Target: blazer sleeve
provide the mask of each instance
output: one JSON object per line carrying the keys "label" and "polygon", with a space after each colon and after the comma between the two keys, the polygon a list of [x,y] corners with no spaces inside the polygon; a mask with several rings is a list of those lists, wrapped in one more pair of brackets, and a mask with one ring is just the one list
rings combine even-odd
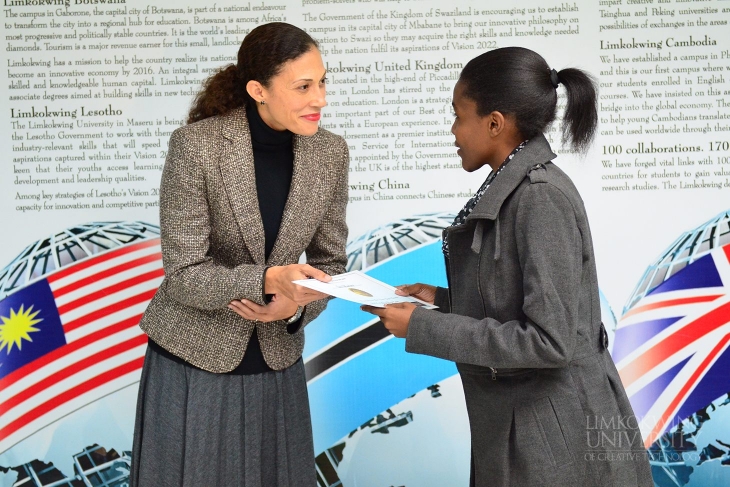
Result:
{"label": "blazer sleeve", "polygon": [[[330,204],[311,241],[305,250],[308,264],[331,275],[337,275],[345,272],[347,262],[346,247],[348,232],[346,221],[346,208],[348,201],[349,159],[349,150],[345,140],[340,138],[341,144],[338,168],[339,175]],[[330,298],[311,302],[306,306],[300,322],[302,327],[312,321],[325,309],[327,302]]]}
{"label": "blazer sleeve", "polygon": [[229,267],[217,262],[209,253],[211,227],[204,169],[200,148],[200,140],[187,136],[184,127],[172,133],[160,186],[160,215],[161,241],[166,291],[172,298],[187,306],[208,310],[225,308],[232,300],[244,297],[258,303],[262,303],[262,282],[265,266],[245,264]]}
{"label": "blazer sleeve", "polygon": [[522,268],[524,297],[522,309],[526,319],[522,321],[515,320],[502,323],[492,318],[479,319],[453,314],[443,314],[417,307],[412,314],[407,336],[406,351],[426,354],[458,362],[494,368],[540,368],[563,367],[569,363],[575,350],[577,333],[578,298],[581,288],[582,262],[582,239],[572,204],[560,190],[551,184],[530,184],[521,196],[515,222],[516,227],[517,253]]}

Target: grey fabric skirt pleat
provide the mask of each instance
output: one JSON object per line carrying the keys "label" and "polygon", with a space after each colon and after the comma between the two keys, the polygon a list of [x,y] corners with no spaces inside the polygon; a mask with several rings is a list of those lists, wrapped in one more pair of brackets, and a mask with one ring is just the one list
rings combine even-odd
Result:
{"label": "grey fabric skirt pleat", "polygon": [[301,360],[285,370],[251,375],[214,374],[167,358],[148,347],[141,378],[137,408],[130,479],[130,487],[262,487],[315,486],[316,480],[311,423],[304,367]]}

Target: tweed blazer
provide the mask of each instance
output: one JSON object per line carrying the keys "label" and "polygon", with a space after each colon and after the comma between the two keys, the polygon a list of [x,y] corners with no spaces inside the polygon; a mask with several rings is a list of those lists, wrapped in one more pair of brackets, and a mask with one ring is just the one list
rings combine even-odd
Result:
{"label": "tweed blazer", "polygon": [[510,487],[514,486],[653,487],[651,472],[635,416],[608,350],[602,321],[597,276],[591,234],[583,201],[569,177],[550,161],[556,157],[543,135],[537,135],[505,166],[462,225],[447,229],[449,245],[448,288],[438,288],[435,302],[440,311],[415,308],[407,332],[406,350],[456,361],[461,377],[471,429],[472,453],[472,487]]}
{"label": "tweed blazer", "polygon": [[264,359],[272,369],[281,370],[293,364],[301,355],[304,343],[303,327],[325,309],[326,299],[307,304],[302,317],[302,327],[290,334],[284,322],[257,323],[243,318],[226,307],[230,301],[243,298],[263,304],[263,275],[266,267],[297,263],[304,252],[308,264],[331,275],[345,271],[347,230],[345,215],[348,193],[349,151],[344,139],[321,128],[312,136],[295,135],[293,141],[294,163],[292,180],[278,235],[268,261],[265,257],[265,236],[258,204],[251,139],[245,108],[240,108],[221,116],[213,117],[176,129],[171,136],[160,187],[160,218],[162,254],[165,277],[140,322],[141,328],[159,345],[190,363],[207,371],[219,373],[233,370],[241,361],[253,331],[256,326]]}

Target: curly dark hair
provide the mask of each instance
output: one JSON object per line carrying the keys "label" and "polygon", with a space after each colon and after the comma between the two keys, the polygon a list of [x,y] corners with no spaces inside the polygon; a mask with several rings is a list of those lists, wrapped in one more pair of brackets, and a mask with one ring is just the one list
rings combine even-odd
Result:
{"label": "curly dark hair", "polygon": [[318,48],[318,43],[311,36],[301,29],[288,23],[276,22],[258,26],[245,36],[238,52],[237,63],[225,66],[205,80],[200,92],[196,96],[188,115],[187,123],[193,123],[214,116],[224,114],[234,109],[254,102],[246,90],[247,83],[251,80],[256,80],[266,87],[271,79],[279,73],[284,63],[297,58],[314,48]]}
{"label": "curly dark hair", "polygon": [[563,139],[579,150],[585,150],[590,144],[595,134],[598,119],[597,106],[597,94],[594,80],[585,72],[572,67],[558,71],[551,70],[544,58],[535,52],[522,47],[507,47],[489,51],[469,61],[462,71],[459,81],[465,84],[465,96],[475,101],[478,113],[483,116],[495,111],[514,116],[517,128],[523,137],[528,139],[543,131],[555,119],[557,102],[556,89],[559,83],[564,85],[568,97],[563,118]]}

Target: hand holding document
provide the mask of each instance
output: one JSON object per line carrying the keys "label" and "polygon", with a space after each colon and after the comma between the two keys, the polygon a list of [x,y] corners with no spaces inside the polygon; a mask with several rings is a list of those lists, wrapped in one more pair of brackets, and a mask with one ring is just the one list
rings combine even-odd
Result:
{"label": "hand holding document", "polygon": [[382,308],[389,304],[409,302],[428,309],[433,309],[437,307],[424,301],[408,296],[402,296],[395,293],[396,288],[369,276],[359,271],[355,271],[333,276],[330,282],[324,282],[313,279],[304,279],[292,281],[296,284],[339,298],[358,303]]}

